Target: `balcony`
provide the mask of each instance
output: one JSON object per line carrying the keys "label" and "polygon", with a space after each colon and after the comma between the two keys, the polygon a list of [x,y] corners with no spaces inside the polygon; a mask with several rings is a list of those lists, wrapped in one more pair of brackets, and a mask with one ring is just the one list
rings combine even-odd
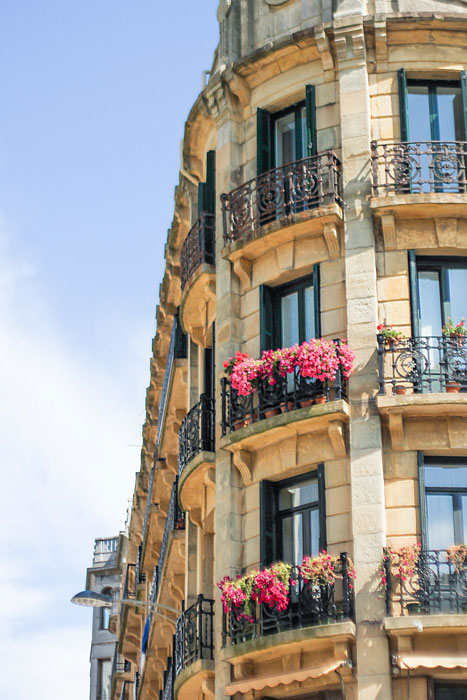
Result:
{"label": "balcony", "polygon": [[205,322],[204,316],[204,304],[208,304],[209,327],[214,319],[215,306],[215,215],[203,212],[188,234],[182,246],[180,256],[180,271],[182,295],[181,312],[181,320],[186,331],[193,335],[193,328],[203,327]]}
{"label": "balcony", "polygon": [[221,380],[222,411],[221,416],[222,437],[219,446],[234,453],[234,463],[239,469],[245,484],[251,483],[252,475],[251,471],[253,460],[249,454],[258,450],[264,453],[265,449],[289,438],[294,434],[297,441],[303,436],[307,440],[313,432],[313,451],[317,461],[344,457],[346,453],[343,424],[348,422],[349,409],[346,399],[346,386],[341,366],[339,367],[334,381],[327,380],[321,381],[305,378],[296,370],[294,374],[284,378],[278,376],[274,385],[263,379],[256,392],[248,396],[241,396],[233,389],[229,380],[225,378]]}
{"label": "balcony", "polygon": [[[327,681],[326,677],[338,668],[343,675],[351,675],[351,646],[355,639],[354,610],[354,597],[349,574],[347,554],[341,553],[336,571],[339,577],[335,584],[316,587],[306,584],[294,566],[289,587],[289,604],[282,612],[265,604],[254,607],[250,618],[243,617],[241,612],[223,612],[222,627],[222,649],[219,656],[231,665],[233,670],[233,681],[225,687],[225,694],[233,697],[237,693],[247,694],[252,691],[268,692],[264,689],[295,684],[292,690],[303,693],[305,689],[310,693],[317,688],[312,685],[314,679],[320,679],[320,690],[327,682],[336,683],[332,677]],[[287,665],[282,663],[284,655],[287,655]]]}
{"label": "balcony", "polygon": [[379,334],[378,341],[379,375],[379,394],[377,404],[381,415],[387,420],[393,449],[399,450],[412,449],[440,449],[465,447],[465,437],[467,410],[467,343],[461,338],[438,336],[423,336],[396,340],[388,344]]}
{"label": "balcony", "polygon": [[[124,658],[128,659],[136,664],[141,643],[142,631],[142,610],[133,606],[122,604],[120,610],[120,616],[119,639],[118,650]],[[136,564],[127,564],[124,584],[122,594],[122,599],[132,598],[136,598]]]}
{"label": "balcony", "polygon": [[172,533],[185,530],[185,514],[180,508],[178,501],[178,478],[176,477],[172,487],[171,495],[168,512],[161,545],[159,555],[158,567],[159,582],[162,577],[167,556]]}
{"label": "balcony", "polygon": [[169,657],[167,661],[167,667],[164,673],[163,689],[159,693],[159,700],[174,700],[173,686],[174,684],[174,667],[173,658]]}
{"label": "balcony", "polygon": [[[383,144],[373,141],[371,148],[372,196],[370,203],[376,217],[380,219],[386,249],[447,246],[452,247],[466,247],[456,241],[456,226],[448,224],[458,218],[464,219],[467,214],[467,175],[466,170],[467,142],[405,142],[394,144]],[[430,223],[422,227],[406,220],[432,219]],[[448,220],[438,222],[434,218]]]}
{"label": "balcony", "polygon": [[157,432],[156,446],[159,446],[161,442],[165,421],[167,414],[171,388],[174,380],[174,372],[177,367],[176,360],[183,360],[187,359],[187,338],[182,329],[179,318],[178,313],[174,315],[170,341],[160,399]]}
{"label": "balcony", "polygon": [[188,700],[199,695],[203,685],[211,685],[213,690],[214,674],[214,664],[213,660],[214,644],[214,601],[199,595],[195,603],[182,612],[176,623],[175,646],[175,687],[178,700]]}
{"label": "balcony", "polygon": [[179,433],[178,471],[179,477],[179,498],[183,509],[188,511],[201,510],[204,499],[204,486],[207,474],[215,465],[215,400],[202,393],[199,402],[191,409],[182,422]]}
{"label": "balcony", "polygon": [[203,212],[195,224],[189,232],[182,246],[180,256],[180,276],[182,293],[193,274],[201,264],[215,265],[215,215],[209,213]]}
{"label": "balcony", "polygon": [[462,565],[458,568],[448,560],[445,550],[421,550],[418,559],[413,568],[413,572],[402,576],[385,558],[384,567],[387,584],[385,596],[387,616],[383,625],[390,639],[393,663],[401,669],[423,674],[429,668],[452,669],[456,667],[467,668],[467,657],[463,651],[467,642],[467,571]]}
{"label": "balcony", "polygon": [[[329,257],[336,257],[340,254],[337,228],[341,226],[343,202],[341,196],[341,164],[332,150],[294,162],[267,172],[245,183],[228,194],[221,195],[223,218],[224,255],[234,263],[234,268],[245,268],[242,258],[249,263],[264,254],[264,236],[268,235],[268,248],[280,247],[297,239],[323,236],[324,249],[328,251]],[[307,255],[305,248],[297,254]]]}

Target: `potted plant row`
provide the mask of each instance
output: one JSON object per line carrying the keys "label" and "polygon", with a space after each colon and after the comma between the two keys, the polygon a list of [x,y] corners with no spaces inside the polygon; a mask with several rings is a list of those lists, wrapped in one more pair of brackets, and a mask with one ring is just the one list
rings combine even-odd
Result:
{"label": "potted plant row", "polygon": [[[443,336],[451,341],[460,347],[464,347],[467,331],[465,324],[465,319],[463,318],[455,325],[451,317],[448,317],[447,322],[443,327],[442,332]],[[451,380],[446,382],[446,393],[459,393],[462,385],[457,381]]]}
{"label": "potted plant row", "polygon": [[[232,388],[241,396],[249,396],[256,392],[262,384],[275,385],[280,379],[296,372],[302,377],[322,382],[326,380],[334,381],[340,368],[346,380],[350,375],[353,368],[354,354],[345,341],[327,341],[321,338],[308,340],[301,344],[290,347],[264,351],[260,359],[254,359],[246,353],[238,352],[224,363],[225,374],[230,380]],[[264,411],[267,418],[281,411],[292,410],[293,402],[289,400],[285,406]],[[322,404],[326,400],[324,395],[311,399],[307,398],[301,401],[301,408],[314,402]]]}
{"label": "potted plant row", "polygon": [[[324,551],[313,557],[305,556],[301,565],[294,567],[290,564],[279,562],[259,571],[255,570],[235,579],[225,576],[217,585],[221,592],[221,600],[225,614],[233,612],[236,620],[245,620],[251,623],[255,623],[254,610],[256,605],[265,605],[278,612],[282,612],[286,610],[290,602],[290,587],[298,586],[300,578],[310,591],[318,591],[324,587],[334,587],[337,580],[342,579],[339,557],[332,556]],[[353,582],[356,577],[355,570],[352,560],[348,557],[347,564],[348,583],[349,589],[353,589]]]}

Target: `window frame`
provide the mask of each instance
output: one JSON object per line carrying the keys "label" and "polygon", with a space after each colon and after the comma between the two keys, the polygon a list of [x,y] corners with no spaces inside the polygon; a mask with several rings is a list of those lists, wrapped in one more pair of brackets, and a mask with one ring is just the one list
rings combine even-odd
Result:
{"label": "window frame", "polygon": [[[419,489],[420,514],[421,528],[421,540],[423,549],[428,550],[428,526],[429,528],[427,509],[427,494],[434,494],[447,495],[458,494],[467,496],[467,484],[465,488],[459,487],[427,487],[425,481],[425,467],[432,465],[455,465],[467,467],[467,457],[429,456],[419,452],[418,457]],[[453,519],[454,539],[459,541],[452,542],[451,544],[462,544],[465,537],[458,537],[460,526],[463,531],[462,516],[462,505],[457,516],[453,505]]]}
{"label": "window frame", "polygon": [[[455,88],[459,88],[461,92],[461,101],[462,99],[462,88],[461,79],[457,80],[418,79],[406,78],[407,94],[408,97],[410,87],[428,87],[428,93],[431,141],[438,141],[443,142],[440,131],[439,118],[439,110],[437,88],[442,87]],[[410,133],[409,123],[407,120],[407,126],[409,137]],[[460,141],[464,141],[466,137],[465,133]],[[407,113],[407,119],[409,119],[409,110]],[[464,123],[462,125],[465,131]]]}
{"label": "window frame", "polygon": [[325,463],[319,463],[312,470],[302,474],[277,481],[261,480],[260,485],[260,560],[262,568],[282,559],[283,548],[281,523],[285,513],[309,510],[309,504],[292,509],[279,510],[279,492],[281,488],[302,483],[313,478],[317,478],[318,486],[318,497],[317,506],[319,514],[319,551],[325,550],[327,541],[326,528],[326,500],[325,477]]}
{"label": "window frame", "polygon": [[299,330],[300,343],[308,339],[305,335],[306,328],[304,298],[304,292],[306,288],[313,286],[313,290],[315,338],[321,337],[320,313],[320,281],[319,264],[314,264],[312,273],[287,283],[272,287],[265,285],[261,285],[260,290],[260,341],[261,351],[282,348],[282,324],[281,299],[294,291],[303,292],[298,298]]}
{"label": "window frame", "polygon": [[467,269],[467,257],[457,256],[417,256],[414,250],[410,250],[409,255],[410,299],[412,325],[412,332],[414,336],[420,336],[421,309],[419,291],[419,271],[439,271],[440,287],[440,305],[442,324],[446,324],[449,314],[446,308],[446,304],[450,302],[450,297],[447,293],[449,289],[449,283],[447,273],[447,268],[456,269]]}

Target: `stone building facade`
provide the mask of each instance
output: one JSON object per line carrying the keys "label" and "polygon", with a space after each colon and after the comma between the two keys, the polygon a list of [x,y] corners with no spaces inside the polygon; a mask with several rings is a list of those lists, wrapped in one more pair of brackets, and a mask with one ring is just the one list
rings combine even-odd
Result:
{"label": "stone building facade", "polygon": [[[125,605],[113,619],[119,631],[118,651],[129,665],[113,677],[112,700],[283,698],[323,700],[423,700],[467,697],[467,600],[464,549],[446,551],[467,541],[467,356],[462,335],[441,333],[451,316],[456,324],[465,315],[467,292],[467,8],[464,0],[334,0],[221,0],[218,11],[220,38],[208,82],[187,117],[173,223],[168,233],[146,409],[141,466],[135,482],[124,585],[127,596],[159,606]],[[225,376],[224,363],[238,351],[258,359],[264,350],[287,347],[312,337],[347,341],[355,353],[354,370],[347,382],[339,371],[334,381],[306,381],[298,374],[261,384],[251,397],[238,396]],[[296,568],[286,611],[254,604],[247,617],[223,611],[216,582],[285,561],[296,567],[323,548],[334,558],[337,583],[308,585]],[[400,334],[393,343],[378,332],[380,323]]]}

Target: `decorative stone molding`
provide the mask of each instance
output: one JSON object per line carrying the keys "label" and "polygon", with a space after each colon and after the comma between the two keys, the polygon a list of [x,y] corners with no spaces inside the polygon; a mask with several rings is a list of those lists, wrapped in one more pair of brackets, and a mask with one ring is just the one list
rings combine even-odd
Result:
{"label": "decorative stone molding", "polygon": [[334,452],[336,458],[341,458],[346,456],[346,447],[345,443],[344,434],[343,424],[339,421],[331,421],[328,426],[328,434],[331,441]]}
{"label": "decorative stone molding", "polygon": [[251,289],[252,279],[252,262],[246,258],[241,257],[233,261],[233,269],[243,286],[245,291]]}
{"label": "decorative stone molding", "polygon": [[287,3],[290,0],[265,0],[266,4],[272,6],[279,6]]}
{"label": "decorative stone molding", "polygon": [[387,33],[386,26],[386,19],[375,19],[374,25],[375,43],[376,55],[378,63],[386,63],[388,59]]}
{"label": "decorative stone molding", "polygon": [[246,487],[252,483],[252,453],[246,450],[242,449],[234,450],[233,457],[233,461],[235,466],[239,471],[243,481],[243,483]]}
{"label": "decorative stone molding", "polygon": [[229,99],[228,88],[227,84],[222,82],[218,75],[216,82],[210,87],[208,86],[205,91],[205,97],[207,110],[214,120],[218,120],[228,109],[230,100]]}
{"label": "decorative stone molding", "polygon": [[241,107],[244,108],[250,104],[250,98],[251,96],[250,89],[246,80],[233,70],[231,66],[229,66],[220,71],[221,77],[227,84],[230,91],[238,100]]}
{"label": "decorative stone molding", "polygon": [[397,244],[396,227],[394,214],[390,213],[381,217],[381,221],[382,231],[384,240],[385,250],[394,250],[397,248]]}
{"label": "decorative stone molding", "polygon": [[364,59],[365,55],[365,40],[363,24],[359,24],[352,27],[344,27],[335,31],[335,38],[336,54],[339,62],[355,59],[356,60]]}
{"label": "decorative stone molding", "polygon": [[323,26],[321,26],[315,30],[315,38],[318,51],[320,55],[323,68],[324,71],[330,71],[334,72],[334,61],[332,56],[330,43]]}
{"label": "decorative stone molding", "polygon": [[338,258],[340,254],[340,248],[338,231],[337,227],[335,223],[326,223],[323,228],[323,233],[328,250],[330,259]]}

